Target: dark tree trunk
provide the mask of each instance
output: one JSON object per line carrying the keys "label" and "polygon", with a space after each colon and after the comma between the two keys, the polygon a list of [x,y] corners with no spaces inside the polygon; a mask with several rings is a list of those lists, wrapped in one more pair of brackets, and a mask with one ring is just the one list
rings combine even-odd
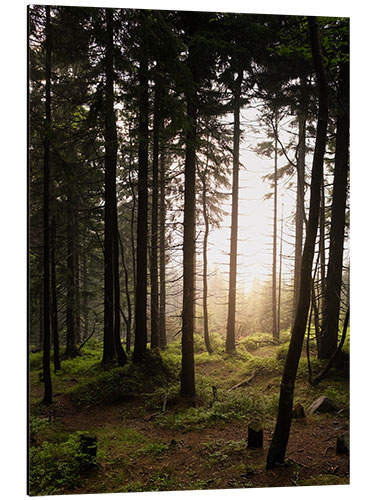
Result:
{"label": "dark tree trunk", "polygon": [[125,291],[127,302],[127,312],[128,314],[126,322],[127,331],[126,338],[126,352],[130,354],[131,348],[131,337],[132,315],[132,307],[129,288],[129,274],[126,266],[123,246],[121,238],[118,232],[118,239],[120,244],[121,250],[122,266],[123,264],[125,283]]}
{"label": "dark tree trunk", "polygon": [[43,302],[43,293],[44,295],[43,286],[43,282],[42,282],[38,293],[39,301],[39,349],[42,350],[43,348],[43,343],[44,335],[43,331],[44,327],[44,323]]}
{"label": "dark tree trunk", "polygon": [[120,292],[119,269],[119,239],[118,232],[117,209],[116,184],[114,187],[115,193],[114,227],[113,236],[114,237],[113,246],[114,266],[113,264],[114,280],[114,340],[116,353],[119,366],[124,366],[127,362],[127,357],[122,345],[121,341],[120,326],[121,328],[120,313]]}
{"label": "dark tree trunk", "polygon": [[279,334],[277,316],[277,201],[278,193],[277,195],[278,181],[277,177],[278,169],[278,122],[277,111],[275,112],[274,135],[274,198],[273,233],[273,253],[272,276],[272,335],[274,343],[279,343]]}
{"label": "dark tree trunk", "polygon": [[165,315],[166,299],[166,293],[165,270],[166,265],[165,258],[165,240],[166,236],[165,225],[166,212],[165,199],[165,153],[162,149],[160,160],[160,194],[159,198],[160,208],[160,223],[159,246],[159,261],[160,283],[159,326],[160,348],[165,349],[167,345]]}
{"label": "dark tree trunk", "polygon": [[114,266],[114,252],[115,232],[116,228],[114,223],[116,215],[116,170],[117,148],[116,120],[114,112],[114,98],[113,43],[113,22],[111,9],[106,9],[107,34],[106,51],[106,74],[105,97],[105,130],[104,134],[105,146],[105,211],[104,220],[105,226],[104,259],[104,334],[103,355],[102,362],[105,363],[114,359],[116,350],[115,345],[115,295]]}
{"label": "dark tree trunk", "polygon": [[237,254],[238,232],[238,200],[239,178],[239,156],[240,134],[240,103],[242,76],[242,70],[237,77],[234,88],[234,121],[233,144],[233,164],[232,197],[231,229],[230,250],[229,290],[228,303],[228,312],[226,342],[226,353],[234,352],[236,348],[235,343],[235,321],[236,299]]}
{"label": "dark tree trunk", "polygon": [[52,388],[50,362],[50,245],[49,222],[49,194],[50,172],[50,142],[51,120],[51,55],[50,20],[50,7],[46,5],[45,46],[46,44],[45,75],[46,79],[45,88],[45,134],[43,140],[44,157],[43,160],[43,227],[44,233],[43,247],[44,251],[43,256],[43,312],[44,316],[43,327],[44,334],[43,343],[43,367],[44,393],[43,404],[52,404]]}
{"label": "dark tree trunk", "polygon": [[138,362],[141,361],[147,349],[147,272],[148,204],[148,59],[146,23],[145,18],[142,19],[141,36],[139,80],[139,146],[138,155],[139,159],[138,188],[138,208],[137,231],[137,249],[136,253],[137,259],[136,288],[135,311],[135,331],[134,360]]}
{"label": "dark tree trunk", "polygon": [[83,252],[82,263],[82,270],[83,292],[83,309],[84,327],[84,331],[83,336],[86,340],[88,336],[89,326],[89,319],[88,296],[88,283],[87,260],[87,256],[86,252]]}
{"label": "dark tree trunk", "polygon": [[325,296],[326,282],[326,259],[325,236],[325,200],[324,177],[322,181],[321,194],[321,201],[320,220],[319,227],[320,231],[319,240],[320,262],[320,268],[321,290],[321,296]]}
{"label": "dark tree trunk", "polygon": [[286,449],[289,437],[292,415],[295,380],[306,329],[307,319],[310,303],[312,265],[319,218],[320,199],[328,116],[328,110],[327,97],[328,91],[323,62],[317,17],[309,17],[308,20],[313,60],[318,82],[319,94],[319,104],[318,121],[315,148],[312,169],[309,217],[307,226],[305,244],[302,259],[299,300],[289,348],[284,368],[281,385],[278,412],[276,425],[267,457],[267,468],[271,469],[284,462]]}
{"label": "dark tree trunk", "polygon": [[60,361],[59,348],[58,321],[57,293],[56,290],[56,260],[55,256],[56,240],[56,222],[55,217],[53,217],[51,227],[51,320],[54,351],[54,370],[55,372],[61,369]]}
{"label": "dark tree trunk", "polygon": [[75,245],[75,231],[74,227],[73,186],[70,178],[68,181],[67,208],[67,257],[66,308],[66,347],[65,356],[71,358],[76,356],[76,344],[77,340],[76,335],[75,305],[76,301],[75,272],[75,262],[76,264],[75,254],[76,250]]}
{"label": "dark tree trunk", "polygon": [[187,130],[186,139],[185,175],[184,198],[184,224],[183,247],[183,299],[182,322],[182,358],[181,381],[180,392],[182,397],[195,397],[194,339],[194,286],[195,222],[195,182],[196,174],[195,169],[196,157],[196,140],[197,106],[196,102],[197,98],[196,91],[187,94],[187,121],[189,124]]}
{"label": "dark tree trunk", "polygon": [[151,232],[151,249],[150,270],[151,292],[151,348],[159,347],[159,295],[158,272],[158,208],[159,202],[158,198],[159,184],[159,140],[160,118],[160,101],[161,83],[157,77],[156,81],[154,107],[153,143],[152,184],[152,209]]}
{"label": "dark tree trunk", "polygon": [[284,224],[283,217],[283,204],[282,209],[281,221],[280,240],[279,261],[279,272],[278,293],[278,307],[277,326],[280,337],[281,323],[281,300],[282,278],[282,258],[283,236],[283,222]]}
{"label": "dark tree trunk", "polygon": [[78,198],[74,197],[74,217],[73,221],[74,225],[73,229],[74,231],[74,249],[75,247],[74,255],[74,280],[75,298],[74,307],[75,335],[76,342],[78,345],[81,341],[81,324],[80,317],[81,313],[80,288],[80,271],[79,240],[78,238],[79,234],[79,230],[78,219],[76,213],[77,207],[77,199]]}
{"label": "dark tree trunk", "polygon": [[[295,230],[295,246],[294,269],[293,309],[293,315],[292,322],[294,322],[298,302],[301,266],[302,251],[303,245],[304,206],[305,173],[306,140],[306,129],[305,125],[306,121],[306,114],[305,106],[302,105],[302,108],[298,116],[299,132],[298,148],[297,167],[297,194],[296,207]],[[301,80],[301,86],[305,85],[304,80]],[[303,98],[301,102],[305,102]]]}
{"label": "dark tree trunk", "polygon": [[207,187],[206,182],[207,168],[203,173],[202,180],[203,200],[202,204],[205,227],[203,243],[203,309],[204,331],[205,345],[208,353],[213,353],[210,341],[209,329],[208,322],[208,281],[207,276],[208,272],[208,268],[207,251],[208,247],[209,225],[209,218],[207,208]]}
{"label": "dark tree trunk", "polygon": [[328,360],[336,350],[338,338],[338,327],[340,311],[340,300],[342,280],[342,272],[346,208],[347,182],[349,166],[349,61],[340,64],[339,103],[339,110],[337,122],[335,163],[333,190],[329,258],[325,293],[323,297],[322,342],[320,357]]}

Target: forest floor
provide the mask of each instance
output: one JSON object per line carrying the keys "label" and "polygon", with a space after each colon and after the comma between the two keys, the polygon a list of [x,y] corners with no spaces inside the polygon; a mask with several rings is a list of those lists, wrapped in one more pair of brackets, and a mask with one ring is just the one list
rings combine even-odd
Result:
{"label": "forest floor", "polygon": [[[265,460],[275,423],[281,373],[287,348],[267,345],[247,351],[244,347],[235,355],[201,353],[196,356],[197,399],[193,408],[178,398],[178,379],[168,380],[167,385],[148,372],[150,382],[143,386],[143,393],[134,391],[128,384],[139,386],[144,382],[141,372],[134,376],[131,363],[124,368],[100,369],[100,352],[94,347],[74,360],[63,361],[61,373],[53,375],[54,401],[51,406],[42,406],[43,386],[40,375],[40,355],[34,355],[30,364],[30,440],[31,494],[154,491],[344,484],[349,484],[349,455],[336,454],[336,438],[349,428],[349,383],[346,370],[334,370],[316,388],[307,384],[307,359],[301,359],[294,400],[304,406],[306,417],[293,420],[286,456],[286,466],[266,471]],[[98,444],[97,466],[84,471],[56,472],[68,457],[70,451],[62,446],[78,431],[96,435]],[[344,410],[334,414],[306,414],[307,407],[321,394],[335,399]],[[247,449],[247,427],[249,422],[260,423],[264,430],[263,449]],[[177,343],[163,357],[171,366],[178,367]],[[122,383],[122,389],[112,398],[101,398],[101,391],[115,393]],[[251,377],[249,384],[230,390],[238,383]],[[315,359],[312,365],[315,372],[320,365]],[[216,386],[215,396],[211,387]]]}

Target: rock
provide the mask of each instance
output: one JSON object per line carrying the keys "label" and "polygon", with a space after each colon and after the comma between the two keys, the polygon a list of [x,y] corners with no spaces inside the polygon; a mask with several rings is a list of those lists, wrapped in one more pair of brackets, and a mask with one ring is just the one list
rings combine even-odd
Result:
{"label": "rock", "polygon": [[347,431],[341,435],[337,438],[336,447],[336,454],[349,454],[349,450],[350,446],[349,441],[349,432]]}
{"label": "rock", "polygon": [[248,442],[247,447],[250,448],[263,448],[263,429],[260,425],[256,424],[249,424],[248,427]]}
{"label": "rock", "polygon": [[296,403],[296,404],[293,409],[292,414],[292,418],[297,419],[301,419],[305,418],[305,414],[303,406],[299,403]]}
{"label": "rock", "polygon": [[320,396],[322,397],[317,398],[310,406],[307,411],[310,413],[318,412],[323,413],[332,413],[340,411],[341,407],[339,406],[337,402],[325,396]]}

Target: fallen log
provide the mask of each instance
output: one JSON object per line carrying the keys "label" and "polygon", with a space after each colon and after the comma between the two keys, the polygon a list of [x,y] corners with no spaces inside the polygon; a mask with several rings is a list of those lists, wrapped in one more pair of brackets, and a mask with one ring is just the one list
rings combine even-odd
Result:
{"label": "fallen log", "polygon": [[261,366],[259,369],[253,371],[250,377],[240,382],[234,386],[229,389],[228,388],[228,392],[236,389],[250,384],[253,380],[263,369]]}

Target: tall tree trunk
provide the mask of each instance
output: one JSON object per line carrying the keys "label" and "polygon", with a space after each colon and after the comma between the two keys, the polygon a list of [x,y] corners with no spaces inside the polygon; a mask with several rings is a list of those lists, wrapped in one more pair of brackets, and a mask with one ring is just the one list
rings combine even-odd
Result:
{"label": "tall tree trunk", "polygon": [[45,85],[45,130],[43,140],[44,155],[43,160],[43,232],[44,236],[43,245],[44,252],[43,257],[43,312],[44,316],[43,327],[44,334],[43,343],[43,367],[44,393],[43,404],[52,404],[52,388],[50,362],[50,245],[49,222],[49,194],[50,172],[50,143],[51,121],[51,46],[50,23],[50,7],[46,6],[45,42],[46,48],[45,71],[46,82]]}
{"label": "tall tree trunk", "polygon": [[125,291],[127,302],[127,310],[128,314],[126,324],[127,329],[126,340],[126,352],[130,354],[131,348],[131,337],[132,315],[132,307],[129,288],[129,274],[126,266],[123,246],[121,238],[118,232],[118,239],[120,244],[121,250],[122,266],[123,264],[125,283]]}
{"label": "tall tree trunk", "polygon": [[142,17],[140,56],[139,81],[139,146],[138,155],[139,159],[138,190],[138,208],[137,231],[137,262],[136,285],[135,314],[135,331],[134,360],[138,362],[142,360],[147,348],[147,260],[148,222],[147,218],[148,208],[148,45],[146,28],[146,19]]}
{"label": "tall tree trunk", "polygon": [[159,140],[160,118],[160,94],[161,90],[160,85],[160,80],[157,76],[155,89],[154,112],[153,139],[152,188],[152,210],[151,233],[151,249],[150,270],[151,292],[151,348],[159,347],[159,295],[158,272],[158,208],[159,202],[158,198],[159,184]]}
{"label": "tall tree trunk", "polygon": [[277,196],[278,181],[277,177],[278,173],[278,120],[277,111],[276,109],[274,119],[275,120],[274,127],[274,203],[273,236],[273,253],[272,276],[272,332],[273,342],[279,343],[279,334],[277,316],[277,210],[278,194]]}
{"label": "tall tree trunk", "polygon": [[43,331],[44,327],[44,323],[43,302],[43,297],[44,293],[43,288],[43,282],[42,282],[38,293],[39,303],[39,350],[43,350],[44,335]]}
{"label": "tall tree trunk", "polygon": [[308,20],[313,60],[317,78],[319,91],[319,107],[316,139],[312,170],[309,217],[307,226],[305,243],[302,258],[299,300],[289,348],[284,367],[281,385],[276,425],[267,457],[267,468],[271,469],[284,462],[286,449],[289,437],[291,423],[295,380],[304,339],[310,302],[312,265],[319,218],[320,199],[328,116],[328,90],[323,62],[317,18],[309,16]]}
{"label": "tall tree trunk", "polygon": [[347,182],[349,166],[349,62],[343,62],[340,66],[339,101],[339,106],[337,123],[335,165],[333,189],[329,257],[326,284],[326,289],[323,298],[322,343],[320,358],[329,359],[336,350],[338,338],[338,327],[340,311],[340,299],[342,280],[342,272],[346,208]]}
{"label": "tall tree trunk", "polygon": [[[293,311],[292,324],[294,321],[297,308],[299,294],[302,252],[303,244],[304,207],[305,172],[306,140],[306,109],[304,103],[304,99],[302,96],[301,109],[298,118],[299,133],[298,146],[297,169],[297,193],[296,206],[295,229],[295,246],[294,269],[293,307]],[[305,81],[301,79],[302,95],[304,95],[304,89]]]}
{"label": "tall tree trunk", "polygon": [[181,396],[189,398],[195,395],[194,341],[194,286],[195,222],[195,182],[196,174],[195,170],[196,156],[197,99],[196,90],[187,93],[187,121],[189,124],[187,128],[186,139],[185,174],[184,197],[184,224],[183,247],[183,299],[182,322],[182,357],[181,380],[180,392]]}
{"label": "tall tree trunk", "polygon": [[57,295],[56,288],[56,260],[55,256],[56,240],[56,222],[55,217],[53,217],[51,227],[51,314],[51,320],[54,351],[54,370],[55,372],[61,369],[60,361],[59,348],[58,321]]}
{"label": "tall tree trunk", "polygon": [[240,105],[241,87],[243,72],[240,71],[234,83],[234,121],[233,144],[233,164],[232,197],[231,229],[230,250],[229,288],[228,305],[227,331],[226,338],[226,353],[234,352],[236,348],[235,343],[235,322],[236,300],[237,254],[238,232],[238,201],[239,179],[239,156],[240,134]]}
{"label": "tall tree trunk", "polygon": [[89,319],[88,296],[88,283],[87,260],[87,256],[86,252],[83,252],[82,263],[82,270],[83,292],[83,313],[84,327],[84,331],[83,336],[86,340],[88,336],[89,326]]}
{"label": "tall tree trunk", "polygon": [[76,343],[80,344],[81,340],[81,323],[80,319],[81,315],[80,286],[80,265],[79,238],[78,240],[79,232],[79,224],[78,219],[76,213],[77,207],[77,198],[75,195],[74,200],[74,216],[73,220],[74,226],[74,239],[75,243],[74,248],[75,248],[74,257],[74,280],[75,298],[74,307],[75,335]]}
{"label": "tall tree trunk", "polygon": [[279,273],[278,294],[278,307],[277,326],[280,337],[281,323],[281,299],[282,277],[282,258],[283,236],[283,224],[284,222],[283,217],[283,213],[284,203],[282,206],[281,224],[280,235],[280,240],[279,261]]}
{"label": "tall tree trunk", "polygon": [[203,214],[205,226],[204,236],[203,243],[203,311],[204,329],[204,333],[205,345],[208,353],[213,353],[210,341],[209,329],[208,324],[208,277],[207,279],[208,269],[207,253],[208,247],[209,225],[209,218],[207,208],[207,187],[206,183],[207,167],[203,173],[202,180],[203,188],[202,186],[203,194]]}
{"label": "tall tree trunk", "polygon": [[166,214],[165,195],[165,153],[162,149],[160,160],[160,194],[159,198],[160,208],[160,223],[159,246],[159,262],[160,284],[159,313],[159,328],[160,346],[163,350],[167,346],[165,314],[166,300],[166,291],[165,270],[166,266],[165,257],[165,240],[166,236],[165,225]]}
{"label": "tall tree trunk", "polygon": [[105,227],[104,256],[104,330],[103,356],[102,360],[103,364],[114,359],[116,350],[115,343],[115,290],[114,269],[115,265],[114,261],[115,251],[114,253],[116,206],[116,170],[117,148],[116,120],[114,112],[114,93],[113,48],[113,22],[111,9],[106,9],[107,34],[106,47],[106,73],[105,96],[105,129],[104,133],[105,147],[105,213],[104,217]]}
{"label": "tall tree trunk", "polygon": [[319,225],[320,231],[319,240],[320,262],[321,291],[321,295],[324,296],[326,287],[326,259],[325,236],[325,196],[324,181],[324,177],[322,181],[321,194],[321,200],[320,221]]}
{"label": "tall tree trunk", "polygon": [[76,332],[75,309],[76,292],[75,283],[75,237],[73,207],[73,188],[71,178],[68,181],[67,206],[67,256],[66,295],[66,345],[65,356],[69,358],[75,357],[77,352],[76,349]]}
{"label": "tall tree trunk", "polygon": [[120,313],[120,291],[119,268],[119,238],[118,227],[117,206],[116,185],[114,186],[115,194],[114,227],[113,236],[114,239],[113,244],[113,259],[114,263],[113,267],[114,277],[114,340],[116,353],[119,366],[124,366],[127,362],[127,357],[122,345],[121,341],[120,326],[121,328]]}

